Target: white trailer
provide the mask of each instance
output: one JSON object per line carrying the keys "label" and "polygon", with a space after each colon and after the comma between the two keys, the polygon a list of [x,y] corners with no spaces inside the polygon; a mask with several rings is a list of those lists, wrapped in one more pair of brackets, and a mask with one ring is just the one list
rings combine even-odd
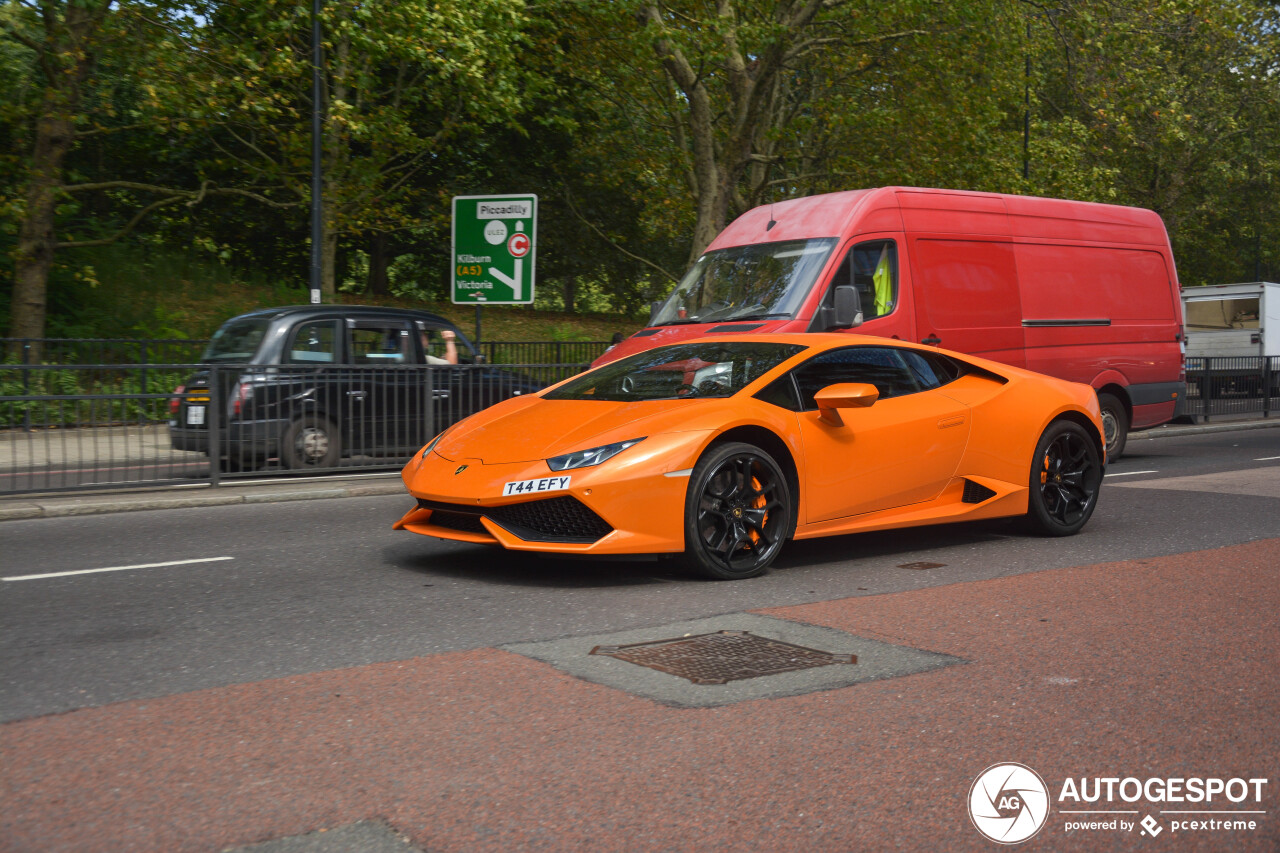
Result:
{"label": "white trailer", "polygon": [[1195,287],[1182,287],[1181,294],[1184,311],[1186,339],[1186,355],[1190,357],[1241,357],[1280,356],[1280,282],[1252,282]]}

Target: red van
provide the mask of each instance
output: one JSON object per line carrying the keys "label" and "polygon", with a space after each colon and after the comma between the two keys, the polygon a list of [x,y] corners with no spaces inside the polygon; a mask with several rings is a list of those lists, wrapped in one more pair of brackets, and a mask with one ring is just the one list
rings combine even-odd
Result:
{"label": "red van", "polygon": [[758,207],[736,219],[712,243],[665,301],[654,304],[649,326],[611,349],[596,365],[648,348],[706,334],[845,330],[936,345],[1091,385],[1097,391],[1104,416],[1109,459],[1121,455],[1128,431],[1170,422],[1185,390],[1182,310],[1174,261],[1165,227],[1155,212],[1130,207],[966,191],[889,187],[806,197]]}

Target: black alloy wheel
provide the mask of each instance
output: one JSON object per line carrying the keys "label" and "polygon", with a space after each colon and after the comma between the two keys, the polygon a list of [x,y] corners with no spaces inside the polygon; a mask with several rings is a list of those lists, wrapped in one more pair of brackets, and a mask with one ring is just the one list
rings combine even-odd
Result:
{"label": "black alloy wheel", "polygon": [[1075,422],[1060,420],[1049,425],[1038,443],[1031,470],[1028,518],[1034,530],[1047,535],[1062,536],[1077,533],[1090,518],[1096,506],[1103,472],[1098,448],[1085,429]]}
{"label": "black alloy wheel", "polygon": [[715,579],[745,579],[763,574],[777,555],[789,534],[792,514],[792,500],[785,475],[772,457],[760,448],[744,443],[728,443],[711,449],[699,460],[692,473],[686,498],[685,517],[686,562],[698,572]]}
{"label": "black alloy wheel", "polygon": [[323,416],[305,415],[292,422],[283,434],[280,452],[280,458],[283,465],[291,469],[324,468],[337,466],[340,456],[340,435],[335,425]]}

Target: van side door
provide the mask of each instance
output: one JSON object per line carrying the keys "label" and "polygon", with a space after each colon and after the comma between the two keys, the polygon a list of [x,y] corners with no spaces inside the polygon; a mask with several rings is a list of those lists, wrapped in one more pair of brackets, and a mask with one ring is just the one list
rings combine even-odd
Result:
{"label": "van side door", "polygon": [[1025,368],[1025,346],[1017,267],[1012,242],[996,237],[985,238],[941,234],[910,237],[917,342],[977,355]]}

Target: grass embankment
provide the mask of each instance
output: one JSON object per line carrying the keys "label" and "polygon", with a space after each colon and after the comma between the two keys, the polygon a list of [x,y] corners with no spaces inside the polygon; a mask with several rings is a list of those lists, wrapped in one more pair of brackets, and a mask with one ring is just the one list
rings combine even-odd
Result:
{"label": "grass embankment", "polygon": [[[48,337],[94,338],[207,339],[226,319],[255,309],[309,302],[308,289],[277,283],[264,273],[237,271],[209,257],[190,257],[163,250],[134,246],[67,254],[50,284]],[[627,336],[643,326],[643,318],[628,318],[618,314],[587,314],[538,309],[532,306],[487,306],[482,309],[481,335],[485,341],[608,341],[616,331]],[[476,314],[473,306],[411,298],[381,297],[339,292],[332,301],[343,304],[371,304],[428,310],[452,321],[470,337],[474,337]]]}

